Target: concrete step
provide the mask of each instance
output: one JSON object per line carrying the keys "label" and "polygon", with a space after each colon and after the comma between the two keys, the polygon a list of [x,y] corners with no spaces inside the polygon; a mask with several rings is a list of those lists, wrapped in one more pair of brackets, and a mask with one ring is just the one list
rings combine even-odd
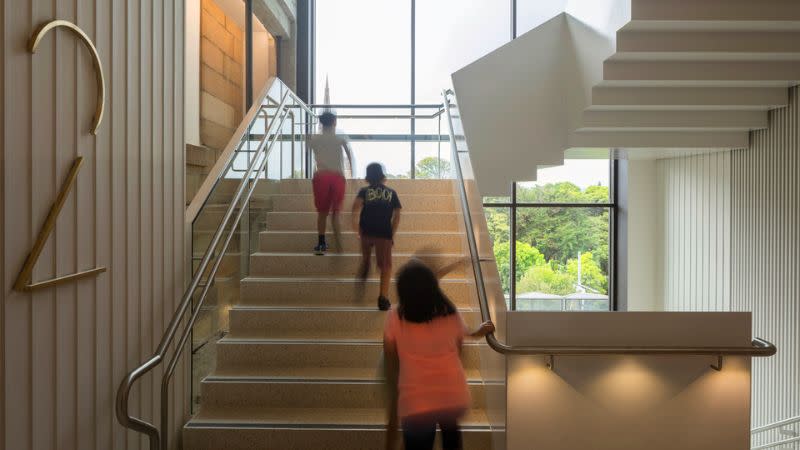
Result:
{"label": "concrete step", "polygon": [[[230,332],[228,336],[232,338],[297,339],[332,340],[342,339],[379,340],[383,335],[386,313],[378,310],[375,306],[371,308],[290,308],[250,307],[235,306],[230,312]],[[479,311],[464,310],[460,312],[470,329],[475,329],[480,322]]]}
{"label": "concrete step", "polygon": [[723,53],[719,57],[746,59],[748,55],[761,55],[765,58],[776,57],[791,57],[791,55],[800,53],[800,32],[795,31],[734,30],[722,30],[716,31],[700,30],[643,29],[639,29],[634,25],[630,27],[626,25],[617,32],[616,51],[620,52],[673,53],[678,52],[701,53]]}
{"label": "concrete step", "polygon": [[623,111],[600,111],[588,110],[584,112],[581,130],[596,131],[634,130],[645,131],[674,130],[708,131],[721,130],[738,130],[743,131],[766,128],[768,124],[768,117],[766,111],[748,110],[714,110],[692,111],[643,111],[639,110]]}
{"label": "concrete step", "polygon": [[[192,242],[192,249],[195,254],[203,254],[207,249],[216,230],[205,229],[203,230],[193,230],[191,234]],[[228,246],[227,252],[238,252],[240,242],[245,241],[248,234],[240,231],[235,231]],[[227,237],[225,232],[221,238],[221,242]]]}
{"label": "concrete step", "polygon": [[[373,307],[378,294],[379,282],[374,276],[365,283],[363,298],[356,298],[355,282],[352,276],[345,278],[269,278],[247,277],[241,283],[239,304],[247,306],[294,307],[352,307],[356,306]],[[466,279],[453,278],[441,280],[440,284],[445,294],[459,307],[477,307],[473,300],[475,293],[474,283]],[[394,281],[390,290],[390,298],[395,296]]]}
{"label": "concrete step", "polygon": [[[386,185],[391,188],[397,191],[402,201],[404,195],[418,194],[431,195],[453,195],[453,180],[428,180],[392,179],[387,181]],[[311,180],[284,180],[278,183],[279,194],[312,194],[312,188]],[[365,182],[361,180],[348,180],[347,185],[347,192],[354,195],[361,188],[366,186]]]}
{"label": "concrete step", "polygon": [[[206,373],[213,373],[212,377],[222,377],[230,379],[239,379],[245,381],[250,381],[268,378],[275,380],[295,381],[299,380],[314,381],[346,381],[350,382],[375,381],[382,381],[382,374],[376,367],[283,367],[269,366],[271,367],[252,368],[240,367],[235,369],[218,367]],[[481,381],[481,375],[478,368],[465,368],[465,375],[469,381]]]}
{"label": "concrete step", "polygon": [[[333,420],[329,411],[322,410],[305,414],[299,413],[300,418],[292,417],[289,412],[275,411],[276,416],[285,418],[282,423],[251,421],[229,421],[225,422],[197,420],[190,421],[183,429],[183,445],[186,450],[303,450],[315,449],[338,450],[356,450],[384,448],[385,432],[385,412],[380,410],[372,410],[351,414],[360,416],[360,422],[368,422],[372,424],[348,427],[330,425]],[[492,448],[492,433],[480,418],[472,419],[468,416],[463,423],[463,444],[465,450],[488,450]],[[304,417],[310,417],[314,414],[316,424],[305,423],[312,419],[303,420]],[[298,425],[286,425],[287,420],[294,420]],[[442,448],[438,436],[435,448]]]}
{"label": "concrete step", "polygon": [[[404,212],[456,212],[456,203],[453,195],[410,194],[400,197]],[[312,194],[286,194],[284,195],[275,195],[272,199],[272,204],[275,211],[286,212],[315,212],[314,201]],[[346,210],[350,210],[355,199],[355,195],[350,194],[345,196],[342,207]]]}
{"label": "concrete step", "polygon": [[[404,253],[412,253],[422,249],[434,248],[443,253],[460,253],[463,249],[465,234],[458,232],[410,232],[399,231],[395,236],[394,241],[393,252]],[[317,231],[266,231],[260,233],[260,252],[309,252],[317,243]],[[349,231],[341,234],[343,250],[347,252],[356,253],[360,252],[360,240],[355,232]],[[333,244],[333,233],[327,233],[327,243]]]}
{"label": "concrete step", "polygon": [[[244,410],[255,411],[270,409],[328,409],[334,417],[340,412],[350,409],[383,409],[386,404],[386,389],[384,383],[379,381],[356,382],[300,381],[274,380],[269,379],[251,380],[230,379],[219,377],[207,377],[201,384],[201,417],[209,418],[214,417],[223,418]],[[469,385],[472,400],[471,409],[481,409],[485,407],[484,384],[474,383]],[[264,419],[257,415],[253,418]]]}
{"label": "concrete step", "polygon": [[[423,213],[417,212],[404,212],[401,216],[400,230],[412,231],[458,231],[461,218],[460,214],[451,212],[427,212]],[[270,231],[313,231],[317,229],[317,212],[269,212],[266,216],[266,229]],[[350,212],[345,212],[340,215],[342,226],[350,228],[352,221]]]}
{"label": "concrete step", "polygon": [[631,0],[631,20],[644,20],[661,21],[665,20],[682,21],[733,21],[743,23],[751,21],[773,21],[777,22],[800,21],[800,4],[794,0],[762,0],[756,1],[741,0]]}
{"label": "concrete step", "polygon": [[[222,205],[206,205],[198,215],[193,224],[193,229],[200,230],[215,230],[220,224],[230,204]],[[250,218],[250,223],[259,222],[263,223],[266,212],[268,211],[266,202],[251,202],[248,213]],[[231,223],[238,212],[238,208],[234,210],[230,223]],[[242,221],[245,221],[243,216]]]}
{"label": "concrete step", "polygon": [[656,59],[649,58],[639,60],[617,59],[613,56],[603,63],[603,78],[606,85],[610,83],[619,86],[702,86],[706,85],[723,86],[743,86],[752,87],[789,86],[800,79],[800,60],[763,61],[756,59],[732,61],[706,61],[702,60]]}
{"label": "concrete step", "polygon": [[[216,274],[216,278],[227,278],[235,276],[238,276],[240,267],[241,255],[236,248],[235,250],[231,243],[227,252],[222,256],[222,260]],[[202,254],[194,253],[192,260],[192,273],[194,273],[200,265]],[[209,262],[209,266],[211,266],[213,259]]]}
{"label": "concrete step", "polygon": [[592,105],[588,110],[695,110],[718,109],[741,110],[766,110],[786,106],[788,102],[788,90],[783,87],[751,88],[737,87],[720,88],[710,87],[630,87],[596,86],[592,88]]}
{"label": "concrete step", "polygon": [[[314,277],[321,276],[340,277],[355,276],[359,268],[362,259],[361,254],[352,253],[330,254],[323,256],[318,256],[310,253],[255,253],[250,256],[250,275],[255,276],[273,277],[298,276]],[[434,266],[442,266],[452,263],[460,259],[464,262],[445,277],[460,278],[465,277],[466,260],[462,254],[439,254],[437,255],[425,255]],[[398,269],[412,259],[414,255],[405,253],[403,254],[394,254],[392,258],[393,268]],[[374,271],[375,258],[373,254],[372,262]]]}
{"label": "concrete step", "polygon": [[[295,369],[302,370],[308,368],[350,368],[373,369],[377,372],[383,348],[381,340],[333,340],[329,341],[313,340],[278,340],[256,339],[236,339],[225,337],[217,342],[217,370],[232,373],[244,372],[249,373],[267,371],[278,366],[284,370]],[[462,362],[465,368],[474,369],[479,368],[479,345],[485,345],[472,342],[465,344],[462,351]]]}

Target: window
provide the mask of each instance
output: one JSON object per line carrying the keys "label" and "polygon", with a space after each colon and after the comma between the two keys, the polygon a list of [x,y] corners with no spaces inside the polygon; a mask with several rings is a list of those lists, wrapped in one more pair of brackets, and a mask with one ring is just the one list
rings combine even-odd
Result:
{"label": "window", "polygon": [[[514,307],[518,310],[535,310],[604,311],[612,309],[613,260],[611,251],[612,247],[614,203],[612,162],[605,160],[567,160],[563,166],[542,169],[536,182],[516,183],[510,199],[500,198],[487,198],[484,205],[495,254],[509,308]],[[511,267],[512,252],[516,263]]]}

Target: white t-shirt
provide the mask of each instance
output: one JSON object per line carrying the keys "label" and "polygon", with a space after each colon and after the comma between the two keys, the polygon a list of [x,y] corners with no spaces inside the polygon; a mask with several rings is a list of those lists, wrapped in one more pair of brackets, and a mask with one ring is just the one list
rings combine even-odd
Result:
{"label": "white t-shirt", "polygon": [[333,132],[324,131],[320,134],[312,135],[308,137],[307,143],[313,152],[316,163],[317,171],[328,171],[344,173],[344,149],[347,144],[347,139],[342,135],[338,135]]}

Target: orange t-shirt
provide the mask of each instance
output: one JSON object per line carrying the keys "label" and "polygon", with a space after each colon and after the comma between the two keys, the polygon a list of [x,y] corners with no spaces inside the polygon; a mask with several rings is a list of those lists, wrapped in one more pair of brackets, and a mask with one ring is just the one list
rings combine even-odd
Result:
{"label": "orange t-shirt", "polygon": [[466,330],[466,325],[458,312],[448,316],[435,318],[431,322],[421,323],[408,322],[400,319],[397,310],[393,308],[387,315],[385,324],[384,341],[396,345],[399,361],[398,398],[398,414],[400,418],[427,412],[440,410],[467,409],[470,404],[470,395],[460,357],[461,347]]}

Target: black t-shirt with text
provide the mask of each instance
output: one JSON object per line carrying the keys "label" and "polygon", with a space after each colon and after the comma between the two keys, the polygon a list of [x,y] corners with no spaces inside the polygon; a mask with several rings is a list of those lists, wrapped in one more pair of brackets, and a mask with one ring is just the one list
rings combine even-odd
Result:
{"label": "black t-shirt with text", "polygon": [[392,220],[394,209],[402,208],[396,191],[383,185],[376,185],[363,188],[359,191],[357,197],[363,200],[363,207],[360,214],[360,228],[363,234],[368,236],[381,238],[392,239]]}

